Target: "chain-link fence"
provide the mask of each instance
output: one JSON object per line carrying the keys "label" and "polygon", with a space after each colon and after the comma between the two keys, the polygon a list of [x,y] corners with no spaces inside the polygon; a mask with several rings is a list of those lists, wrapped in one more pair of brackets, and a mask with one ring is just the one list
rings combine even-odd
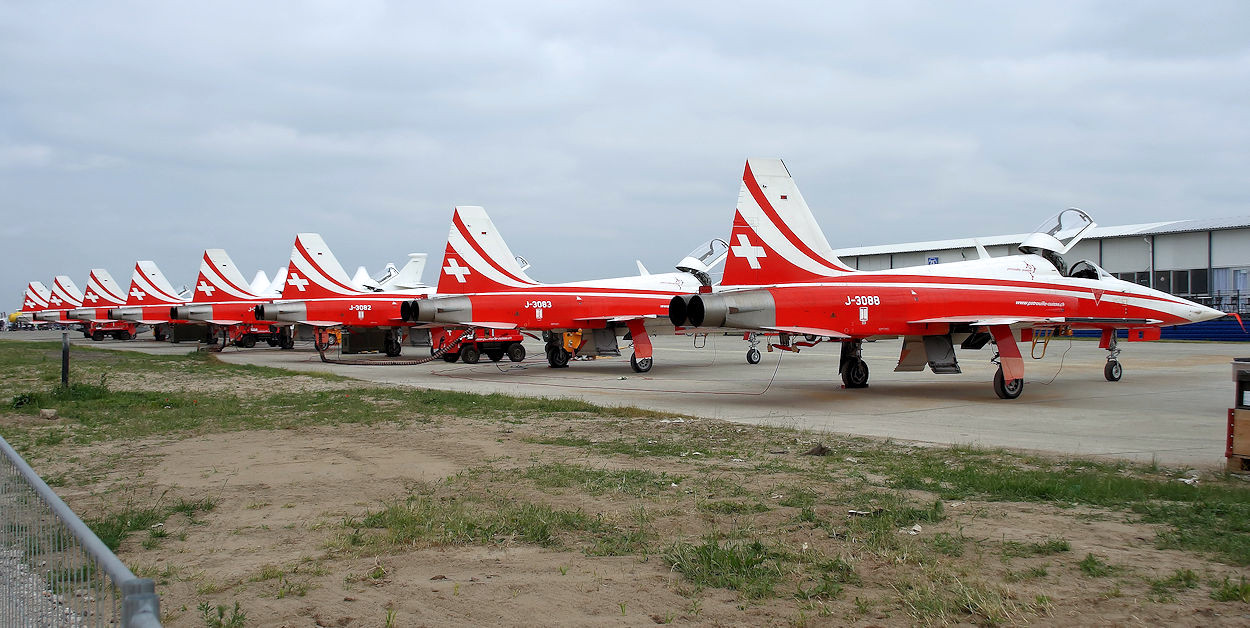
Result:
{"label": "chain-link fence", "polygon": [[159,602],[152,580],[137,578],[64,502],[51,489],[4,439],[0,437],[0,626],[41,628],[90,626],[159,627]]}

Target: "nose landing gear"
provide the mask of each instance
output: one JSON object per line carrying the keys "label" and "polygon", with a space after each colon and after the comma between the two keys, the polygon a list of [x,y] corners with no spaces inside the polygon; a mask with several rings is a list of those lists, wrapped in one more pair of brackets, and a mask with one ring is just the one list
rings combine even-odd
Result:
{"label": "nose landing gear", "polygon": [[1110,330],[1110,333],[1104,332],[1104,336],[1108,337],[1106,343],[1106,348],[1109,352],[1106,364],[1104,368],[1104,376],[1107,381],[1112,382],[1120,381],[1122,375],[1123,369],[1117,358],[1120,352],[1118,348],[1117,337],[1114,330]]}

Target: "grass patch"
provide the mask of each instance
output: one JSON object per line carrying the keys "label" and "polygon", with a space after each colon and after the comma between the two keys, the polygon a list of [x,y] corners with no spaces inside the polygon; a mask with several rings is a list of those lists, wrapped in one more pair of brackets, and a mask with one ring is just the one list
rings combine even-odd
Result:
{"label": "grass patch", "polygon": [[1077,565],[1083,573],[1090,577],[1104,577],[1109,576],[1118,571],[1118,568],[1109,564],[1102,559],[1089,552]]}
{"label": "grass patch", "polygon": [[116,550],[130,533],[145,530],[149,530],[149,537],[144,543],[145,547],[155,547],[156,543],[168,535],[165,531],[152,528],[157,524],[162,524],[172,515],[178,513],[184,514],[193,521],[196,514],[211,511],[215,506],[215,501],[210,498],[198,500],[186,500],[181,498],[172,504],[163,504],[159,498],[149,505],[127,504],[119,508],[107,511],[102,516],[84,519],[95,534],[112,550]]}
{"label": "grass patch", "polygon": [[1247,582],[1244,576],[1239,578],[1238,582],[1234,582],[1226,575],[1222,582],[1214,583],[1210,597],[1215,600],[1224,602],[1237,601],[1245,603],[1250,603],[1250,583]]}
{"label": "grass patch", "polygon": [[1150,580],[1150,598],[1157,602],[1170,602],[1175,600],[1174,592],[1182,590],[1196,588],[1199,581],[1197,574],[1189,569],[1179,569],[1167,578]]}
{"label": "grass patch", "polygon": [[586,467],[561,463],[552,463],[528,467],[521,475],[541,488],[575,488],[590,495],[600,495],[607,492],[614,492],[637,497],[650,497],[670,490],[674,484],[680,484],[682,477],[638,469],[612,470]]}
{"label": "grass patch", "polygon": [[688,580],[699,588],[724,588],[737,591],[749,599],[758,599],[773,596],[775,587],[782,577],[782,562],[759,540],[743,543],[728,542],[722,545],[718,540],[708,537],[700,544],[676,543],[665,551],[664,558],[673,570],[680,572]]}
{"label": "grass patch", "polygon": [[767,512],[772,509],[764,504],[757,502],[733,501],[710,501],[700,503],[698,507],[703,511],[718,514],[732,515],[753,514]]}
{"label": "grass patch", "polygon": [[1002,553],[1005,558],[1039,556],[1045,556],[1070,551],[1070,544],[1066,539],[1054,538],[1038,542],[1004,541],[1002,545]]}

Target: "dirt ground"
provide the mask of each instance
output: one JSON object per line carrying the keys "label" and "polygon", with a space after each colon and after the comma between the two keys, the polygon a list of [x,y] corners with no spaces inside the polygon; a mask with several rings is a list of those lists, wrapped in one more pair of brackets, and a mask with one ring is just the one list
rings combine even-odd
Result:
{"label": "dirt ground", "polygon": [[[800,509],[778,506],[787,472],[758,471],[770,460],[792,464],[810,444],[800,436],[784,447],[772,444],[755,460],[692,455],[640,458],[533,442],[558,434],[604,443],[629,432],[676,436],[685,431],[711,430],[730,436],[751,429],[698,419],[674,422],[652,417],[607,421],[533,417],[508,421],[447,417],[435,421],[227,433],[94,444],[44,472],[71,474],[76,480],[60,490],[79,513],[116,509],[131,501],[212,498],[216,507],[191,519],[175,514],[162,526],[170,536],[145,544],[146,534],[133,533],[118,553],[141,574],[156,578],[168,626],[204,626],[200,603],[242,606],[249,626],[646,625],[665,623],[720,625],[903,625],[954,622],[1054,625],[1248,625],[1250,605],[1212,601],[1205,587],[1176,590],[1167,600],[1152,599],[1147,582],[1188,568],[1205,580],[1248,571],[1155,545],[1156,529],[1120,513],[1028,503],[947,502],[944,520],[897,532],[899,544],[888,548],[854,547],[819,527],[787,524]],[[455,493],[465,489],[506,495],[506,499],[580,509],[618,522],[641,504],[660,514],[651,521],[657,546],[715,531],[764,530],[785,546],[844,557],[861,579],[836,595],[804,601],[787,594],[753,601],[732,590],[693,587],[657,553],[592,557],[583,547],[547,548],[517,541],[426,547],[343,547],[344,522],[405,498],[416,489]],[[524,479],[524,470],[551,462],[601,470],[640,468],[684,479],[646,498],[538,486]],[[932,586],[990,594],[1001,616],[925,614],[925,588]],[[1000,548],[1008,541],[1032,542],[1063,537],[1072,547],[1061,555],[1006,557]],[[696,506],[729,495],[757,497],[768,511],[718,514]],[[853,516],[835,491],[812,505],[816,516],[836,527]],[[1117,568],[1115,576],[1090,579],[1076,564],[1090,552]],[[926,543],[943,534],[968,540],[958,557],[933,553]],[[865,477],[854,481],[872,484],[883,478]]]}

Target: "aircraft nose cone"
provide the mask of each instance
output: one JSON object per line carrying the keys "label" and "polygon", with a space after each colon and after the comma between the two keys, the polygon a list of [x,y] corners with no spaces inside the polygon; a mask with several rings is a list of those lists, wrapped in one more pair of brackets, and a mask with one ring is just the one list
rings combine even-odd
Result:
{"label": "aircraft nose cone", "polygon": [[1215,309],[1197,304],[1192,305],[1187,317],[1191,322],[1200,322],[1217,319],[1226,315],[1225,313]]}

